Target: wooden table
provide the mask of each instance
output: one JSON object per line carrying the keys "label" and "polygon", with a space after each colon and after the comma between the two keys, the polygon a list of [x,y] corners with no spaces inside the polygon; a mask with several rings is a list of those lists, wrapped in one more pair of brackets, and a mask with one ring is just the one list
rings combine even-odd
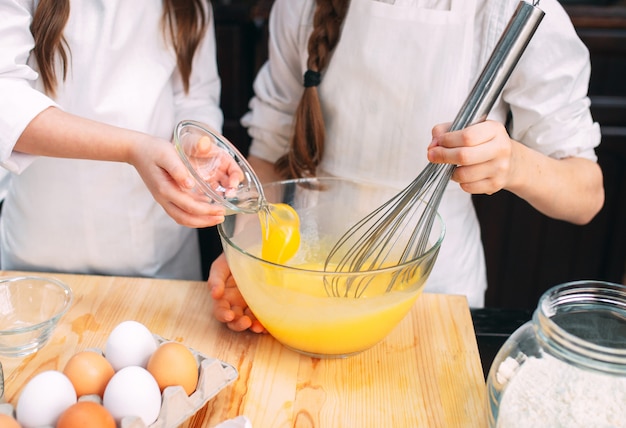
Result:
{"label": "wooden table", "polygon": [[[71,355],[80,350],[92,347],[104,348],[109,332],[121,321],[133,319],[143,323],[154,333],[169,339],[178,340],[200,352],[234,365],[240,376],[185,423],[184,427],[213,427],[222,421],[241,415],[249,417],[254,428],[311,427],[330,428],[395,427],[486,427],[486,390],[467,300],[460,296],[425,294],[419,298],[411,312],[385,340],[369,350],[347,359],[315,359],[288,350],[268,335],[232,332],[212,318],[212,302],[205,282],[159,280],[139,278],[51,274],[69,285],[74,291],[75,299],[71,309],[62,319],[49,343],[39,352],[21,359],[1,357],[6,379],[6,399],[15,405],[21,388],[32,376],[46,369],[61,370]],[[0,271],[0,277],[17,273]]]}

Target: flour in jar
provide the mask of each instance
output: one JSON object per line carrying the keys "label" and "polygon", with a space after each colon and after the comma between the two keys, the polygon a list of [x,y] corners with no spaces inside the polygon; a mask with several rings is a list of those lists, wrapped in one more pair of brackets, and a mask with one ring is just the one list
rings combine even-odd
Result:
{"label": "flour in jar", "polygon": [[[498,410],[497,428],[505,428],[550,427],[555,428],[611,428],[626,427],[626,378],[575,367],[545,353],[541,358],[528,357],[515,373],[504,391]],[[501,364],[508,372],[517,362],[510,356]]]}

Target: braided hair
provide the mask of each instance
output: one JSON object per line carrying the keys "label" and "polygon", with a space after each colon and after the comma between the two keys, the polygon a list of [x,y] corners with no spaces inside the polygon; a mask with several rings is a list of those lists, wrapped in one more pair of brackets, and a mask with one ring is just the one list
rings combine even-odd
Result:
{"label": "braided hair", "polygon": [[304,75],[304,90],[296,111],[294,119],[294,131],[291,139],[289,152],[277,160],[275,164],[275,170],[282,176],[286,178],[298,178],[315,176],[316,170],[322,158],[324,150],[325,128],[317,86],[321,80],[321,74],[327,67],[333,50],[339,41],[342,25],[348,9],[349,0],[316,0],[317,4],[313,22],[313,29],[308,42],[308,49],[307,70]]}

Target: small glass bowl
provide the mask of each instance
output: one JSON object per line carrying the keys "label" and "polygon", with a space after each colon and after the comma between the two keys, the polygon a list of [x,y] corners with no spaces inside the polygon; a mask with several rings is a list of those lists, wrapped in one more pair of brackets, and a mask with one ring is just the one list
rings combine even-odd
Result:
{"label": "small glass bowl", "polygon": [[73,293],[69,286],[56,279],[35,276],[14,277],[0,278],[0,355],[8,357],[22,357],[35,352],[40,349],[47,343],[60,319],[70,307],[73,300]]}
{"label": "small glass bowl", "polygon": [[[264,201],[263,189],[255,173],[242,154],[238,151],[236,147],[223,136],[206,125],[199,122],[186,120],[177,124],[174,134],[174,144],[181,159],[197,183],[193,189],[195,193],[207,196],[210,200],[225,207],[227,214],[240,213],[257,213]],[[229,176],[222,171],[233,164],[240,169],[243,174],[243,179],[235,188],[229,187],[224,181]]]}

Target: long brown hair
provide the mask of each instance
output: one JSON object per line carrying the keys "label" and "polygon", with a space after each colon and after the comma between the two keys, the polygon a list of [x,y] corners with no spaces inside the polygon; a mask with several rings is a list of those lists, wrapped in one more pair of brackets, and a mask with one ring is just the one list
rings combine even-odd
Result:
{"label": "long brown hair", "polygon": [[[33,50],[46,93],[54,96],[57,85],[57,71],[54,64],[57,54],[61,63],[62,80],[66,78],[70,52],[67,44],[63,36],[63,31],[69,17],[70,7],[69,0],[41,0],[36,8],[31,26],[31,31],[34,37],[35,45]],[[208,21],[208,6],[206,0],[163,0],[163,7],[162,24],[164,33],[171,42],[177,57],[177,66],[182,76],[185,91],[189,91],[189,81],[191,73],[193,56],[204,34]]]}
{"label": "long brown hair", "polygon": [[[316,169],[322,158],[324,150],[325,128],[318,92],[316,83],[310,85],[306,84],[294,117],[294,132],[291,139],[289,152],[276,161],[275,168],[280,175],[287,178],[298,178],[315,175]],[[318,0],[314,16],[313,29],[308,42],[307,72],[313,72],[319,79],[319,74],[325,70],[330,60],[331,54],[339,41],[342,25],[348,9],[349,0]]]}

